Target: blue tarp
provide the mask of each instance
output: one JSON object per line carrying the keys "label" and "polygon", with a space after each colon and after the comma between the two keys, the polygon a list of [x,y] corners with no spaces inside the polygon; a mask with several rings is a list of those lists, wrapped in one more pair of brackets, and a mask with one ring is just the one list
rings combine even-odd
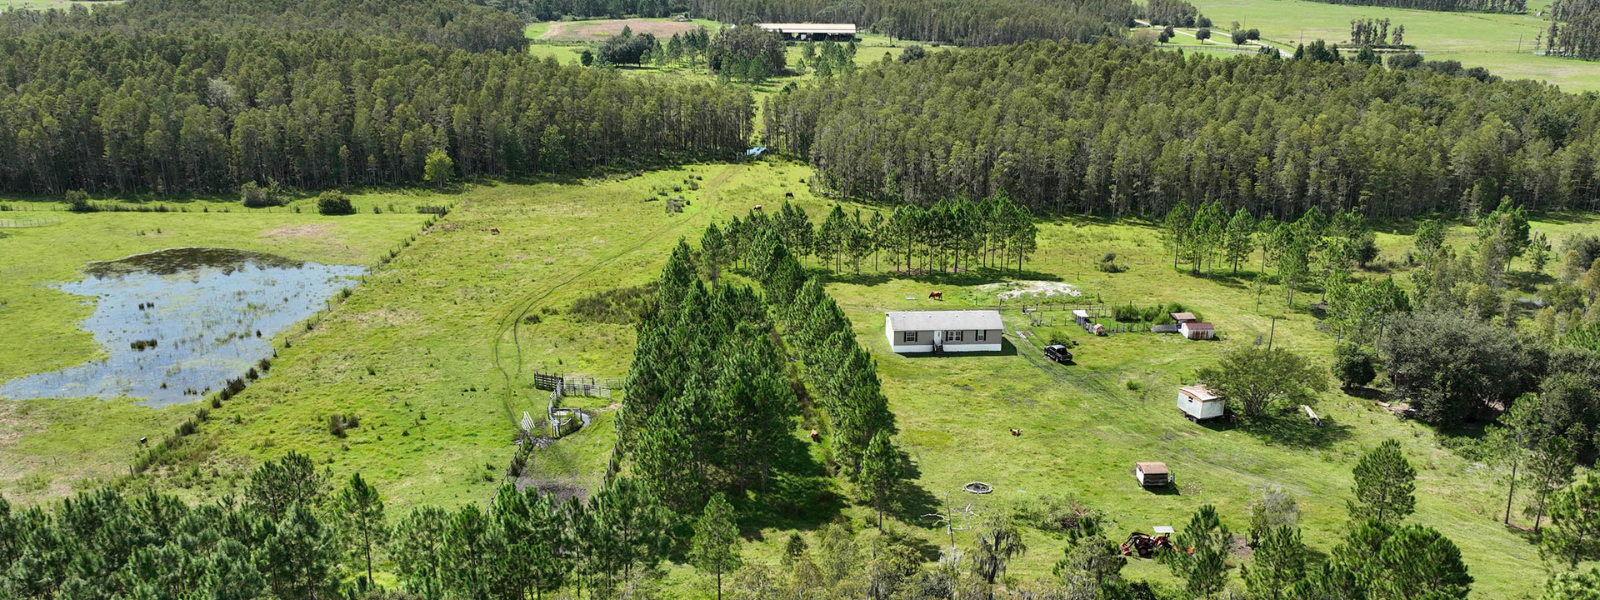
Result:
{"label": "blue tarp", "polygon": [[768,148],[759,146],[757,147],[753,147],[746,151],[746,157],[757,157],[761,155]]}

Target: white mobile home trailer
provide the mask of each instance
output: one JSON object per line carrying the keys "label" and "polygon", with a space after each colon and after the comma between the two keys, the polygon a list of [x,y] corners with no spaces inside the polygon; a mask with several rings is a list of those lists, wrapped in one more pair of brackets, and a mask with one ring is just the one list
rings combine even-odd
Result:
{"label": "white mobile home trailer", "polygon": [[1002,350],[1003,325],[998,310],[954,310],[950,311],[907,311],[886,313],[886,336],[894,353],[957,352],[994,352]]}
{"label": "white mobile home trailer", "polygon": [[1226,412],[1225,399],[1202,385],[1180,387],[1176,404],[1188,419],[1196,422],[1225,416]]}

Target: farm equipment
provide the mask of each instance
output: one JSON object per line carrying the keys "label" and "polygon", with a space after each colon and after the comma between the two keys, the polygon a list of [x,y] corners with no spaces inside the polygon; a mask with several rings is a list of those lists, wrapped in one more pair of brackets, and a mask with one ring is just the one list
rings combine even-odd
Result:
{"label": "farm equipment", "polygon": [[1132,532],[1120,546],[1121,555],[1128,556],[1136,553],[1141,558],[1149,558],[1157,551],[1163,548],[1175,550],[1167,535],[1157,535],[1153,536],[1140,532]]}

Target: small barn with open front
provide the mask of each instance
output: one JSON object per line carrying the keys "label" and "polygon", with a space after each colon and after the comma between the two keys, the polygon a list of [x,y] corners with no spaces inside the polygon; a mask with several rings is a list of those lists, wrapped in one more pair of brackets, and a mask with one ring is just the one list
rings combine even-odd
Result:
{"label": "small barn with open front", "polygon": [[850,23],[759,23],[756,27],[781,34],[785,41],[826,41],[847,42],[857,40],[857,25]]}
{"label": "small barn with open front", "polygon": [[998,310],[951,310],[947,311],[903,311],[886,313],[886,336],[894,353],[954,352],[992,352],[1002,350],[1001,338],[1004,326]]}

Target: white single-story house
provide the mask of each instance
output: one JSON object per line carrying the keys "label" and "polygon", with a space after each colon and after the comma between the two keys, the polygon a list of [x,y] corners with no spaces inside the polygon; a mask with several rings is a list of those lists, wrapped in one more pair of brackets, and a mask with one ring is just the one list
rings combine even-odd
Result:
{"label": "white single-story house", "polygon": [[1179,333],[1184,337],[1191,340],[1213,339],[1214,335],[1214,329],[1213,325],[1207,323],[1191,322],[1182,322],[1179,327]]}
{"label": "white single-story house", "polygon": [[886,336],[893,351],[898,353],[947,352],[992,352],[1002,350],[1003,324],[998,310],[951,310],[947,311],[907,311],[886,313]]}
{"label": "white single-story house", "polygon": [[1179,387],[1177,402],[1178,408],[1192,421],[1206,420],[1225,416],[1226,412],[1225,399],[1202,385]]}

